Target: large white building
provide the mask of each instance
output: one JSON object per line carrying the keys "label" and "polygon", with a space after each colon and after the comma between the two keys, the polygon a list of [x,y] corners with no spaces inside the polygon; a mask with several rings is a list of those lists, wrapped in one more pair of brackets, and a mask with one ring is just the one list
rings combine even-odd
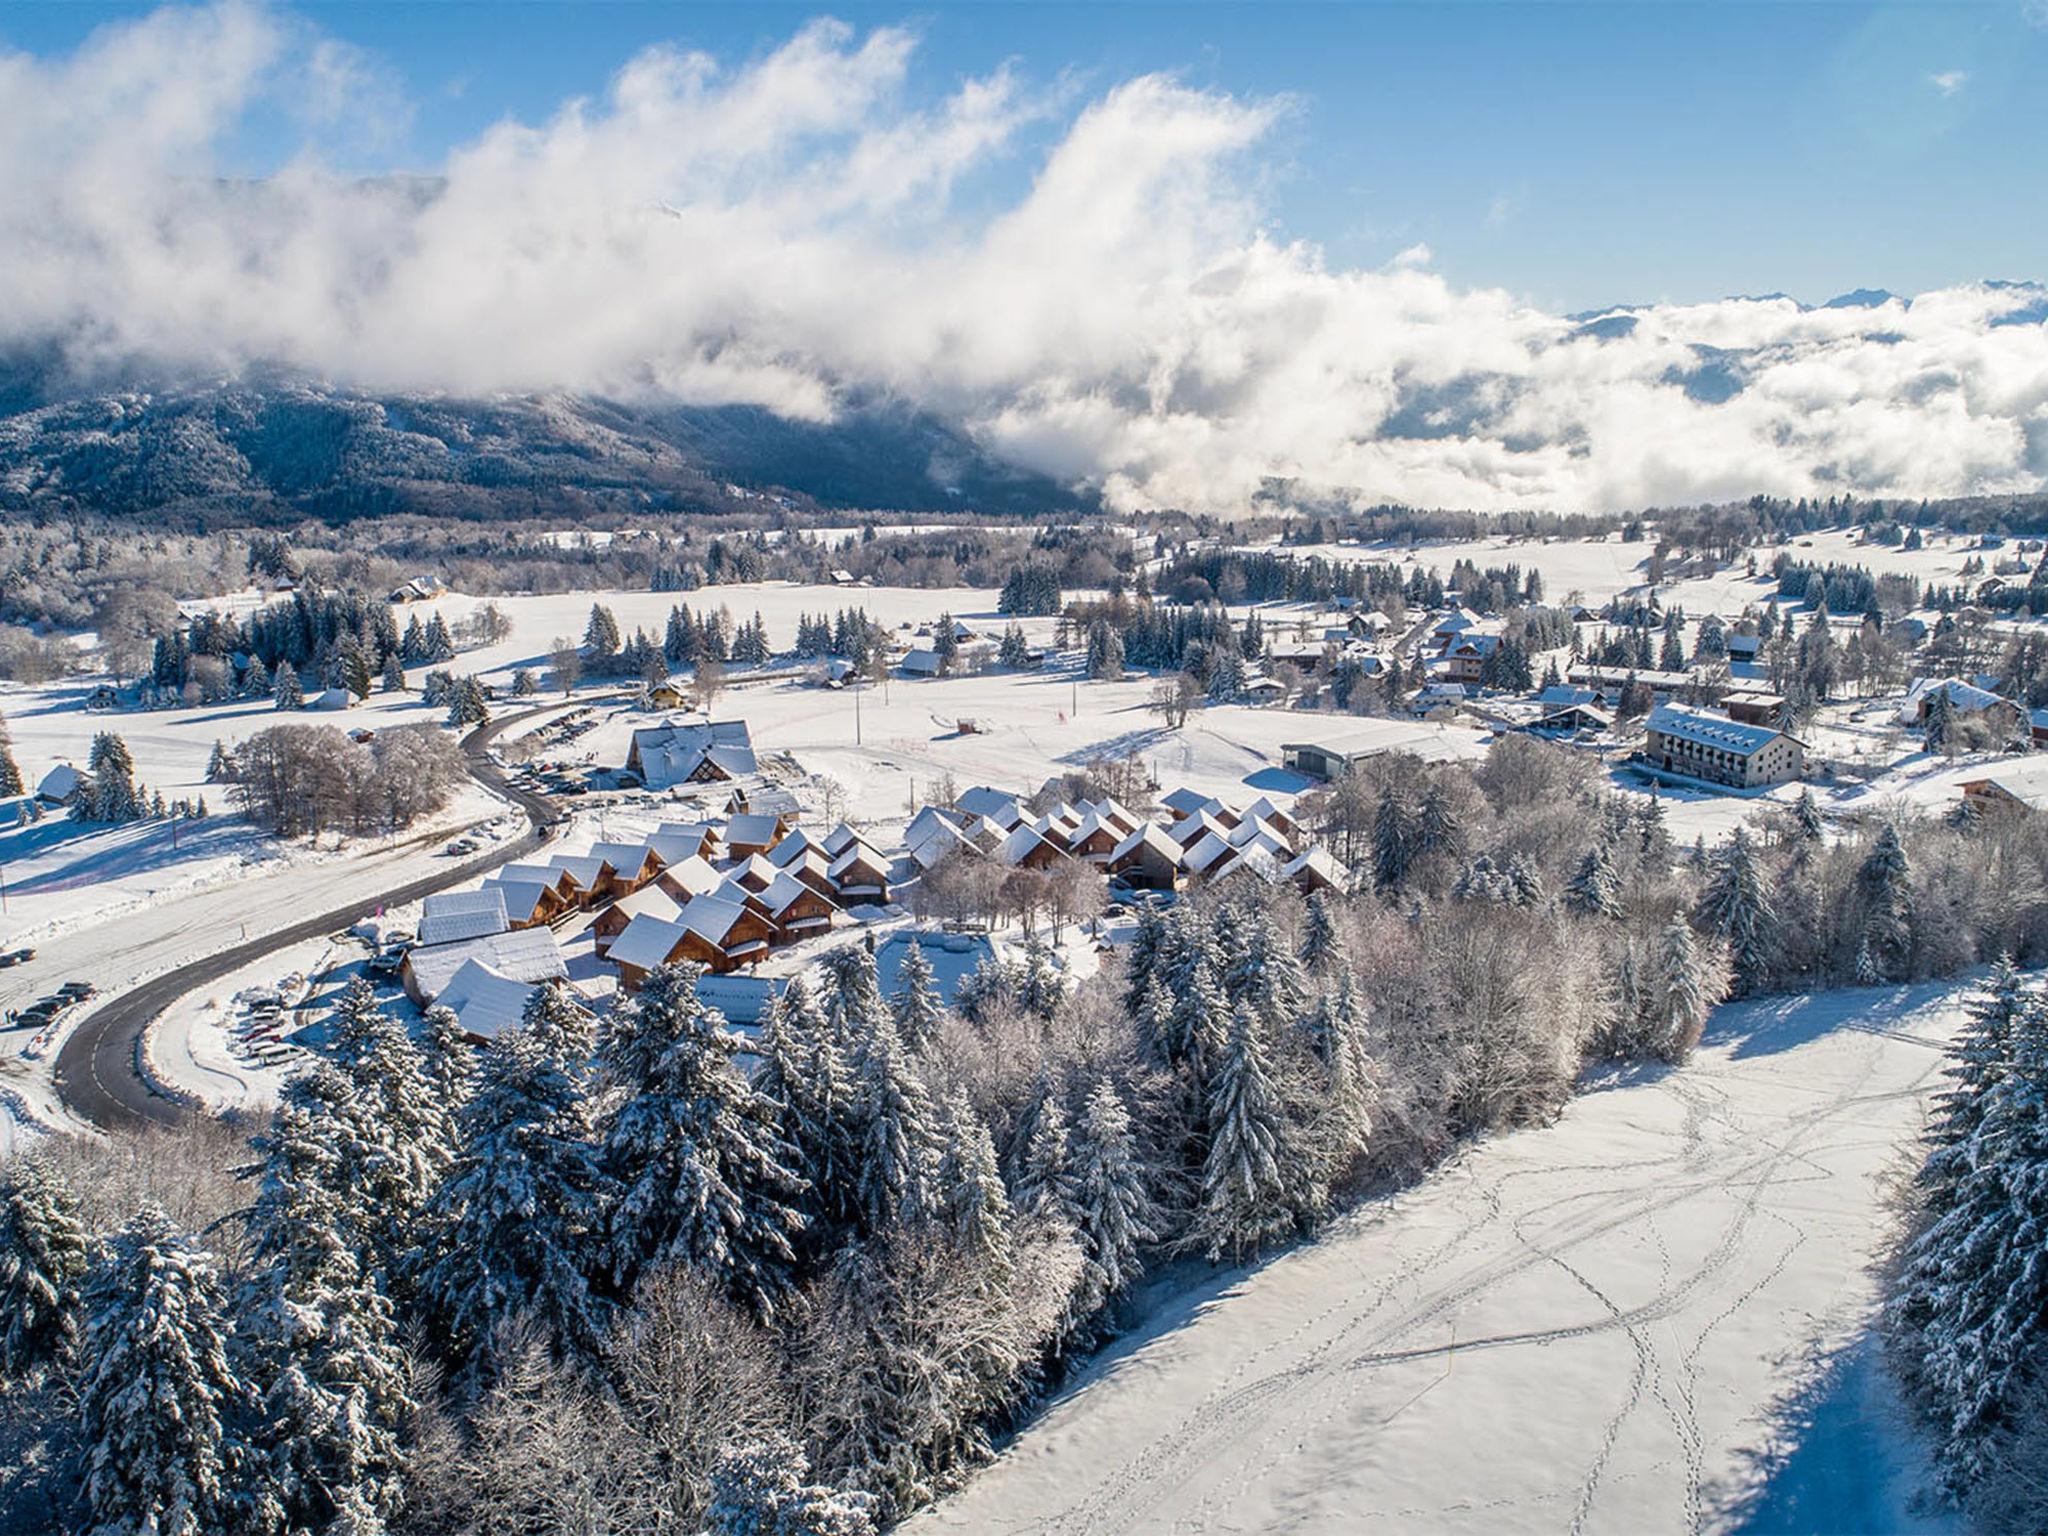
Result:
{"label": "large white building", "polygon": [[1739,722],[1722,715],[1667,704],[1656,707],[1648,718],[1641,756],[1652,768],[1740,788],[1760,787],[1797,780],[1805,773],[1805,745],[1785,732],[1769,726]]}

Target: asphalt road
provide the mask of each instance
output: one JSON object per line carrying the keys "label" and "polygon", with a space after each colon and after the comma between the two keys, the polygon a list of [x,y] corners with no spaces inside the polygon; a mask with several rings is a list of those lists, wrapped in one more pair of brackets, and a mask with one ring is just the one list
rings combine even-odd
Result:
{"label": "asphalt road", "polygon": [[60,1050],[53,1075],[60,1098],[72,1113],[104,1129],[173,1124],[190,1111],[185,1105],[153,1092],[141,1074],[137,1055],[147,1026],[177,999],[285,947],[347,929],[380,908],[402,905],[459,885],[539,849],[566,814],[546,795],[514,786],[487,755],[492,742],[508,727],[570,705],[559,701],[496,719],[470,733],[462,742],[469,774],[487,789],[513,802],[528,817],[529,829],[519,839],[482,856],[345,907],[269,930],[262,937],[195,959],[101,1003],[76,1025]]}

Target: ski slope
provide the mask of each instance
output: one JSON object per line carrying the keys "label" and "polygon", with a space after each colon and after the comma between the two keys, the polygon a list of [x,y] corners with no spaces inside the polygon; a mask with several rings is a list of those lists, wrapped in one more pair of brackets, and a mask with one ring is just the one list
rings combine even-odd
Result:
{"label": "ski slope", "polygon": [[1787,1506],[1805,1510],[1809,1530],[1897,1531],[1925,1527],[1905,1506],[1915,1467],[1911,1441],[1857,1371],[1825,1412],[1813,1411],[1818,1361],[1856,1357],[1876,1289],[1867,1265],[1887,1226],[1881,1187],[1921,1122],[1962,992],[1940,986],[1843,992],[1726,1007],[1690,1067],[1619,1074],[1574,1102],[1559,1125],[1485,1141],[1415,1190],[1357,1211],[1314,1242],[1166,1301],[1146,1326],[1111,1350],[962,1492],[911,1522],[919,1533],[1506,1531],[1630,1533],[1773,1528]]}

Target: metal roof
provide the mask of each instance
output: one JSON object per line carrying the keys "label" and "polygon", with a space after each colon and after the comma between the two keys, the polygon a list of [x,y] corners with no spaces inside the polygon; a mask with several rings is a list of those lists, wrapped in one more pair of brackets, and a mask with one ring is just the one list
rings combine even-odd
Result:
{"label": "metal roof", "polygon": [[1648,730],[1748,757],[1785,734],[1772,727],[1744,723],[1667,704],[1653,709],[1645,724]]}

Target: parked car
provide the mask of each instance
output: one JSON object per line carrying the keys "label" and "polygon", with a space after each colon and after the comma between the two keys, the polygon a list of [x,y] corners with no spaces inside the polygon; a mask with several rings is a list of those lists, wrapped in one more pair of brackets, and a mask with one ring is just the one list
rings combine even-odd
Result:
{"label": "parked car", "polygon": [[58,995],[68,1000],[81,1001],[96,996],[98,989],[96,984],[86,981],[75,980],[64,983],[58,990]]}
{"label": "parked car", "polygon": [[10,968],[34,959],[36,952],[34,948],[22,948],[0,954],[0,968]]}

